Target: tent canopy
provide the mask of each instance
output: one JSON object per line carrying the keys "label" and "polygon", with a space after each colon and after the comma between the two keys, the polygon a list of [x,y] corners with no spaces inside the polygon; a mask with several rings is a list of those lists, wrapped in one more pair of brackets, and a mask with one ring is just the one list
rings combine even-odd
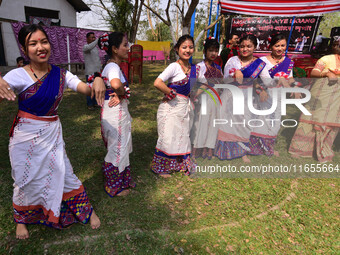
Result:
{"label": "tent canopy", "polygon": [[235,13],[248,15],[265,16],[295,16],[316,15],[320,15],[324,13],[340,11],[340,1],[338,0],[274,0],[219,0],[221,7],[222,13]]}

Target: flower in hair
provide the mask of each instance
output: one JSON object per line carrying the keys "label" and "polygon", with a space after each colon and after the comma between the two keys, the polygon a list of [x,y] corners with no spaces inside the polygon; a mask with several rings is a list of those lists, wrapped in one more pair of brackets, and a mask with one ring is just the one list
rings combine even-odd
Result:
{"label": "flower in hair", "polygon": [[100,47],[101,49],[106,51],[108,50],[109,42],[108,43],[109,39],[109,35],[106,33],[102,35],[102,37],[101,35],[99,39],[100,41]]}

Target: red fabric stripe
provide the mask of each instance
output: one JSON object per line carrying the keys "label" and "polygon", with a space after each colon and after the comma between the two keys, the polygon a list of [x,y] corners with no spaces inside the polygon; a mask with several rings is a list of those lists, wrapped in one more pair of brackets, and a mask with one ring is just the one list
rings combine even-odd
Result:
{"label": "red fabric stripe", "polygon": [[253,11],[254,9],[265,10],[275,11],[276,10],[280,11],[283,10],[288,10],[307,11],[311,10],[318,9],[335,8],[336,7],[340,9],[340,3],[338,4],[326,5],[318,6],[314,6],[316,5],[310,6],[311,5],[306,6],[306,9],[301,9],[301,6],[296,7],[292,6],[288,7],[280,6],[265,6],[261,5],[247,6],[236,4],[232,4],[228,3],[230,4],[222,4],[222,8],[228,9],[236,8]]}
{"label": "red fabric stripe", "polygon": [[283,11],[270,12],[270,11],[265,12],[257,11],[251,10],[253,9],[248,10],[244,10],[236,8],[229,7],[227,8],[222,7],[222,13],[225,12],[240,13],[242,14],[259,15],[275,16],[274,15],[280,16],[284,15],[289,16],[293,16],[305,14],[306,15],[327,13],[330,12],[335,12],[340,10],[340,6],[338,7],[330,8],[325,10],[324,8],[316,9],[312,11],[307,9],[303,9],[297,8],[299,9],[290,8],[291,12]]}
{"label": "red fabric stripe", "polygon": [[306,15],[310,15],[321,14],[334,11],[334,12],[338,11],[337,9],[325,11],[324,10],[309,12],[310,11],[300,12],[293,12],[295,13],[287,12],[274,13],[264,12],[260,12],[242,11],[238,11],[237,9],[233,10],[234,9],[229,9],[227,10],[226,9],[222,10],[222,12],[233,13],[237,13],[250,15],[254,15],[271,16],[291,16]]}
{"label": "red fabric stripe", "polygon": [[[322,2],[329,2],[329,0],[266,0],[242,0],[242,2],[251,2],[266,3],[270,3],[268,4],[275,3],[283,4],[288,3],[288,4],[295,3],[304,3],[317,2],[315,3]],[[219,2],[227,2],[222,0]],[[229,0],[231,1],[233,0]],[[239,0],[238,2],[240,2]]]}

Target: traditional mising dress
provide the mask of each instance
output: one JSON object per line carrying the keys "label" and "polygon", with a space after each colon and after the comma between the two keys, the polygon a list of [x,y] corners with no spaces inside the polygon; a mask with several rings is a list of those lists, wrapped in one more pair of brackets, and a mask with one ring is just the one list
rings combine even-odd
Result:
{"label": "traditional mising dress", "polygon": [[[216,141],[218,128],[213,126],[214,119],[219,119],[218,115],[219,111],[218,107],[210,96],[208,96],[206,105],[207,109],[206,115],[202,115],[200,109],[199,105],[196,104],[195,111],[195,118],[191,132],[191,136],[193,147],[197,149],[204,149],[202,148],[214,149]],[[199,74],[198,81],[205,83],[212,87],[216,84],[223,82],[221,78],[223,77],[221,69],[218,65],[213,62],[211,66],[207,66],[204,61],[201,62],[196,65],[200,68]],[[204,157],[207,155],[202,155],[202,150],[196,150],[195,157],[201,156]],[[216,96],[208,87],[206,90],[210,91],[213,96],[216,97]],[[215,98],[215,102],[216,100],[218,103],[218,99]]]}
{"label": "traditional mising dress", "polygon": [[261,103],[259,95],[255,95],[254,100],[254,104],[258,110],[266,110],[271,108],[273,103],[273,89],[276,88],[278,93],[276,110],[271,115],[253,115],[252,118],[262,120],[263,126],[253,127],[252,130],[250,140],[250,146],[251,150],[248,154],[253,155],[265,155],[270,156],[274,154],[274,148],[277,136],[281,126],[281,101],[280,99],[282,84],[278,82],[279,78],[282,77],[286,79],[294,76],[292,71],[294,63],[291,59],[287,57],[280,63],[274,65],[265,57],[260,57],[266,64],[265,69],[261,72],[260,77],[264,85],[262,86],[267,87],[268,99]]}
{"label": "traditional mising dress", "polygon": [[[297,129],[292,139],[291,144],[289,149],[289,153],[304,157],[313,157],[314,152],[315,153],[319,161],[331,161],[334,156],[334,151],[332,150],[332,146],[340,128],[340,84],[339,77],[337,83],[330,86],[328,78],[318,78],[312,86],[311,91],[311,99],[305,106],[308,111],[312,114],[311,116],[301,115]],[[313,69],[318,70],[321,72],[331,69],[333,70],[340,69],[340,62],[336,55],[327,55],[318,60],[318,61]]]}
{"label": "traditional mising dress", "polygon": [[194,171],[194,164],[191,159],[190,154],[191,154],[190,129],[190,113],[191,109],[189,96],[191,88],[191,84],[198,75],[199,68],[194,65],[191,65],[191,71],[186,76],[178,63],[172,63],[167,67],[159,77],[164,81],[168,80],[169,82],[168,87],[177,91],[177,96],[173,99],[167,102],[162,102],[158,109],[157,115],[158,139],[154,156],[151,165],[151,169],[154,173],[161,174],[167,174],[175,172],[183,172],[187,175]]}
{"label": "traditional mising dress", "polygon": [[116,195],[125,189],[136,186],[132,181],[129,155],[132,151],[131,121],[132,121],[128,108],[129,101],[125,97],[117,106],[111,107],[108,106],[110,96],[108,95],[114,92],[110,85],[110,81],[115,78],[118,78],[127,89],[128,87],[127,80],[120,68],[116,63],[108,63],[101,74],[108,79],[105,79],[107,88],[105,96],[105,99],[101,114],[101,130],[104,143],[107,149],[107,153],[104,160],[102,168],[104,176],[104,188],[107,194],[112,197]]}
{"label": "traditional mising dress", "polygon": [[18,95],[19,111],[13,124],[10,136],[9,152],[14,182],[14,192],[13,197],[14,217],[15,223],[26,224],[41,224],[60,229],[76,222],[87,223],[93,211],[85,190],[81,182],[75,175],[65,150],[65,146],[62,135],[62,129],[57,110],[62,98],[64,90],[68,87],[76,91],[80,80],[69,72],[53,65],[51,71],[35,83],[23,68],[18,68],[9,72],[4,78]]}
{"label": "traditional mising dress", "polygon": [[221,95],[221,100],[224,105],[220,109],[220,118],[229,122],[224,125],[219,125],[218,135],[215,150],[215,156],[223,160],[227,159],[228,160],[245,156],[250,151],[249,144],[251,129],[247,124],[251,117],[251,114],[247,106],[248,96],[248,88],[253,89],[254,80],[258,77],[266,65],[266,63],[260,59],[257,59],[245,67],[242,67],[241,62],[238,56],[236,56],[229,59],[224,70],[224,77],[233,76],[236,70],[240,70],[242,72],[244,80],[243,85],[235,82],[231,85],[234,85],[241,89],[244,97],[245,106],[244,109],[244,115],[233,115],[233,100],[234,100],[230,91],[226,89],[224,89]]}

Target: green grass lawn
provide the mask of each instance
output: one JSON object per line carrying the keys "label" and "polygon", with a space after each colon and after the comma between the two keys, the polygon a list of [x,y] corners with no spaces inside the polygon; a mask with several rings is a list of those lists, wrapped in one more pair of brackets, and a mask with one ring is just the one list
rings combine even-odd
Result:
{"label": "green grass lawn", "polygon": [[[133,177],[138,186],[127,196],[111,198],[104,192],[101,164],[105,155],[105,151],[100,131],[100,110],[89,111],[86,106],[86,97],[67,90],[59,110],[67,152],[75,172],[85,185],[91,202],[102,221],[100,229],[92,230],[89,225],[76,224],[65,230],[55,230],[44,226],[36,225],[28,226],[31,239],[18,241],[15,237],[15,226],[12,215],[12,194],[13,184],[8,154],[8,133],[17,109],[15,103],[1,102],[0,112],[0,254],[172,254],[339,254],[339,179],[289,178],[205,178],[217,176],[200,175],[188,177],[176,173],[170,180],[156,177],[149,169],[157,139],[156,112],[162,95],[153,87],[153,81],[164,68],[161,64],[149,64],[144,67],[143,83],[131,85],[132,94],[129,107],[132,119],[133,152],[130,157]],[[279,158],[260,156],[251,158],[254,165],[265,164],[294,164],[317,163],[314,159],[295,160],[286,152],[295,129],[281,129],[277,147],[280,153]],[[336,142],[334,163],[340,163],[339,138]],[[238,166],[244,165],[241,160],[234,160],[226,163]],[[296,117],[298,113],[292,110],[290,114]]]}

